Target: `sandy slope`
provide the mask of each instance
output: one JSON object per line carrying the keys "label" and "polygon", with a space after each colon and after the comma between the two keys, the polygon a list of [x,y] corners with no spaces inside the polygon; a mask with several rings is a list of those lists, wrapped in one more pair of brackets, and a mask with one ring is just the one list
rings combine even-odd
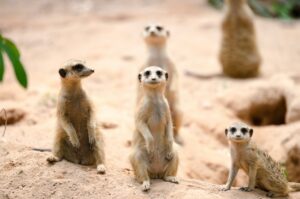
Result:
{"label": "sandy slope", "polygon": [[[158,199],[163,198],[178,198],[193,199],[191,198],[215,199],[219,198],[226,199],[238,199],[242,198],[246,199],[259,198],[261,199],[266,198],[260,190],[255,193],[246,193],[235,189],[229,192],[220,191],[221,186],[214,185],[200,181],[182,179],[179,185],[165,182],[158,180],[153,180],[152,185],[152,189],[147,193],[143,193],[139,188],[139,184],[132,179],[132,172],[126,169],[115,168],[111,168],[106,175],[96,175],[96,168],[75,165],[64,161],[50,167],[45,161],[48,154],[44,153],[34,152],[27,148],[7,142],[0,141],[0,152],[1,156],[0,171],[0,199],[15,198],[101,198],[154,198]],[[300,196],[299,194],[292,194],[291,199],[295,199]]]}
{"label": "sandy slope", "polygon": [[[229,157],[223,133],[225,126],[237,119],[232,111],[226,108],[217,99],[224,96],[228,89],[236,89],[236,92],[248,92],[239,88],[256,81],[265,80],[278,73],[285,75],[300,74],[299,62],[300,46],[298,40],[300,29],[299,22],[286,23],[260,18],[256,19],[259,44],[264,59],[262,71],[264,75],[258,80],[233,80],[226,78],[216,78],[201,80],[185,76],[185,71],[190,70],[202,73],[216,73],[220,71],[217,58],[220,36],[219,26],[222,14],[209,8],[204,1],[189,0],[184,3],[180,0],[152,1],[129,0],[120,2],[114,1],[82,1],[84,6],[78,1],[40,1],[2,0],[0,4],[0,29],[4,35],[13,39],[19,45],[29,76],[29,89],[25,91],[17,85],[11,69],[7,67],[4,81],[0,86],[0,108],[20,108],[27,113],[25,119],[19,123],[8,127],[5,137],[7,144],[1,143],[0,155],[0,189],[13,198],[21,198],[25,194],[36,194],[36,198],[45,198],[53,193],[52,198],[60,198],[62,193],[77,198],[101,197],[107,198],[116,197],[143,197],[132,178],[127,158],[130,150],[128,143],[132,134],[137,69],[144,61],[146,54],[140,33],[144,25],[150,22],[161,22],[171,29],[171,36],[168,48],[170,55],[180,71],[182,108],[184,112],[184,123],[181,133],[186,143],[184,147],[179,147],[181,163],[178,173],[181,178],[193,178],[222,185],[226,180]],[[94,170],[64,162],[49,168],[44,161],[47,154],[33,152],[18,145],[50,148],[53,140],[55,121],[55,106],[59,85],[59,77],[57,71],[61,63],[70,58],[83,59],[96,70],[95,74],[84,81],[84,86],[93,100],[97,108],[97,115],[100,122],[116,124],[116,128],[102,129],[106,143],[105,149],[107,154],[108,174],[104,176],[94,175]],[[196,181],[200,188],[192,187],[182,184],[177,186],[166,183],[155,183],[149,197],[154,198],[160,197],[195,198],[199,196],[215,198],[237,198],[246,197],[253,198],[254,194],[242,194],[236,190],[231,193],[220,193],[206,183]],[[285,139],[286,131],[298,129],[298,124],[255,128],[254,138],[264,148],[270,151],[276,159],[281,160],[282,156],[277,153],[284,153],[279,138]],[[238,180],[239,185],[245,183],[245,177],[241,174]],[[98,191],[105,190],[105,194]],[[273,131],[277,137],[272,136]],[[22,169],[24,173],[18,174]]]}

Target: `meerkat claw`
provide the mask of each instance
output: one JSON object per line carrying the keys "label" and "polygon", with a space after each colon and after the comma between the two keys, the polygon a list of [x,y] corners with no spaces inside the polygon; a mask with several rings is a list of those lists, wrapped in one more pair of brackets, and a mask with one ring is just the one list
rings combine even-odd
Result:
{"label": "meerkat claw", "polygon": [[101,164],[97,166],[97,173],[100,174],[105,174],[106,173],[106,169],[104,165],[102,164]]}
{"label": "meerkat claw", "polygon": [[163,179],[167,182],[169,182],[179,184],[179,181],[177,177],[175,176],[168,176]]}
{"label": "meerkat claw", "polygon": [[252,192],[250,191],[254,190],[249,187],[242,187],[238,189],[245,192]]}
{"label": "meerkat claw", "polygon": [[142,185],[142,191],[146,192],[150,190],[150,181],[144,181]]}

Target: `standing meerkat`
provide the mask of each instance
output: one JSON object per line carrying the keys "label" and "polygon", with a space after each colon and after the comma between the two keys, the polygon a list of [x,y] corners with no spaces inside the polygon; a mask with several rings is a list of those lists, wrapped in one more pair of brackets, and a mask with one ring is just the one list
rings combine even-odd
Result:
{"label": "standing meerkat", "polygon": [[222,31],[223,35],[219,57],[222,67],[224,74],[235,78],[241,78],[254,77],[258,75],[260,70],[261,58],[257,45],[256,38],[255,29],[250,8],[249,8],[246,0],[226,0],[227,8],[225,16],[222,25]]}
{"label": "standing meerkat", "polygon": [[[149,25],[144,28],[143,34],[144,40],[147,46],[149,54],[148,58],[145,64],[141,68],[139,72],[143,71],[146,68],[150,66],[158,66],[169,73],[169,77],[165,91],[165,95],[168,101],[170,107],[171,115],[174,127],[174,137],[175,141],[179,144],[183,144],[183,140],[179,135],[179,131],[182,121],[182,112],[179,107],[179,91],[178,78],[178,74],[177,70],[175,66],[169,58],[166,51],[166,47],[167,41],[171,33],[164,27],[160,25]],[[138,96],[137,103],[141,97],[141,89],[139,86],[138,92]]]}
{"label": "standing meerkat", "polygon": [[105,173],[103,143],[102,135],[97,126],[94,110],[91,103],[81,85],[81,79],[89,76],[95,71],[85,66],[83,62],[72,60],[59,69],[59,73],[61,78],[61,84],[62,86],[59,94],[57,110],[57,125],[56,134],[54,142],[54,146],[52,150],[53,155],[46,160],[50,163],[61,161],[63,158],[74,163],[85,165],[90,165],[97,164],[97,172],[102,174]]}
{"label": "standing meerkat", "polygon": [[143,71],[139,73],[138,77],[141,89],[141,98],[138,103],[135,119],[135,124],[136,128],[134,133],[132,145],[133,145],[133,151],[129,158],[136,178],[142,185],[142,190],[146,191],[150,189],[150,178],[161,178],[166,181],[174,183],[178,183],[178,180],[176,176],[179,161],[177,151],[173,149],[173,132],[172,121],[170,112],[168,102],[164,95],[168,73],[160,67],[152,66],[144,69]]}
{"label": "standing meerkat", "polygon": [[222,190],[226,191],[230,189],[233,182],[239,169],[243,169],[249,178],[248,187],[241,187],[240,190],[245,191],[252,191],[256,187],[267,191],[267,197],[281,197],[288,196],[289,192],[300,191],[300,183],[288,182],[286,176],[283,169],[280,164],[273,160],[266,152],[259,149],[250,141],[253,133],[253,130],[246,125],[241,123],[235,123],[225,130],[225,133],[229,141],[232,161],[228,179],[224,189]]}

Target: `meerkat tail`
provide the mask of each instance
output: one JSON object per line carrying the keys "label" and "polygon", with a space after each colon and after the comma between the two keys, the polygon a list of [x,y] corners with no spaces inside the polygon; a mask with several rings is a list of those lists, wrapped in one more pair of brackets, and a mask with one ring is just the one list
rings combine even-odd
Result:
{"label": "meerkat tail", "polygon": [[292,192],[300,191],[300,183],[293,182],[289,182],[288,184],[289,188],[289,191]]}
{"label": "meerkat tail", "polygon": [[199,79],[209,79],[217,77],[223,77],[224,75],[220,73],[215,72],[217,73],[206,74],[202,74],[194,72],[195,71],[186,70],[185,73],[186,76],[188,76]]}
{"label": "meerkat tail", "polygon": [[43,148],[31,148],[31,150],[32,150],[40,152],[51,152],[52,150],[51,149]]}

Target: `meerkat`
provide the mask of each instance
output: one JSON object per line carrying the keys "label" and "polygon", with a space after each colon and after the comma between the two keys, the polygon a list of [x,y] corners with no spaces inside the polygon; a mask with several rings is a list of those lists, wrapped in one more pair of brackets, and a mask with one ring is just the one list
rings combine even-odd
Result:
{"label": "meerkat", "polygon": [[72,60],[67,63],[61,68],[59,70],[59,74],[61,78],[61,84],[62,86],[59,95],[57,109],[57,125],[56,134],[52,151],[53,155],[46,160],[50,163],[58,162],[65,159],[71,162],[84,165],[92,165],[96,164],[98,173],[104,174],[106,170],[104,162],[103,138],[101,133],[98,128],[93,107],[91,102],[83,89],[81,85],[81,79],[89,76],[95,71],[87,67],[86,67],[84,63],[80,61]]}
{"label": "meerkat", "polygon": [[243,78],[254,77],[258,75],[260,71],[261,57],[257,46],[255,29],[250,8],[249,8],[246,0],[226,0],[227,8],[225,16],[222,25],[222,38],[221,47],[219,55],[219,59],[221,63],[224,74],[231,77],[238,78]]}
{"label": "meerkat", "polygon": [[300,183],[288,182],[284,170],[280,164],[273,160],[266,152],[259,149],[255,145],[251,140],[253,133],[253,129],[244,124],[240,123],[233,123],[229,128],[225,129],[225,133],[229,141],[231,154],[231,167],[229,172],[229,176],[226,184],[223,190],[226,191],[230,189],[239,169],[243,169],[249,178],[248,187],[241,187],[240,190],[245,191],[252,191],[255,187],[259,188],[268,192],[267,195],[269,197],[281,197],[288,196],[289,192],[300,191]]}
{"label": "meerkat", "polygon": [[[144,40],[148,48],[149,54],[148,58],[145,64],[140,68],[139,72],[143,71],[143,70],[149,66],[153,66],[153,65],[161,67],[161,68],[169,73],[169,77],[166,88],[165,95],[168,101],[170,107],[172,120],[173,120],[174,136],[175,141],[179,144],[183,144],[183,139],[179,135],[179,131],[182,121],[182,112],[179,107],[179,95],[178,74],[177,70],[173,62],[169,58],[167,54],[166,49],[167,41],[170,35],[170,31],[164,27],[160,25],[155,24],[153,25],[149,25],[144,28],[143,35]],[[142,88],[138,87],[138,95],[137,104],[141,96],[141,89]]]}
{"label": "meerkat", "polygon": [[138,76],[138,81],[139,79],[142,94],[138,104],[135,119],[135,124],[136,128],[133,137],[132,145],[134,150],[130,156],[130,161],[136,178],[138,182],[142,183],[142,190],[147,192],[150,188],[150,178],[160,178],[166,181],[174,183],[178,183],[178,180],[176,176],[178,167],[179,160],[177,152],[173,147],[173,132],[172,121],[168,102],[164,94],[168,77],[168,73],[160,67],[152,66],[144,69]]}

